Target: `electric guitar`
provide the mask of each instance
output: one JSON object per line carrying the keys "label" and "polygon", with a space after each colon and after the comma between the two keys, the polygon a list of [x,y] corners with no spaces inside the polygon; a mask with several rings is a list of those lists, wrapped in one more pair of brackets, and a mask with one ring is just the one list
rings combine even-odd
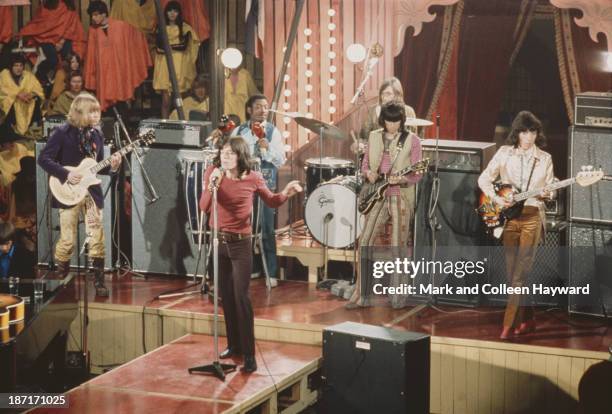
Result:
{"label": "electric guitar", "polygon": [[[368,214],[371,210],[376,202],[384,198],[385,191],[390,184],[388,180],[391,175],[380,176],[376,183],[368,183],[364,185],[359,195],[359,202],[358,209],[361,214]],[[428,167],[430,161],[428,157],[410,166],[397,172],[394,176],[401,176],[413,172],[424,172]]]}
{"label": "electric guitar", "polygon": [[[77,184],[70,184],[67,180],[62,184],[58,177],[51,176],[49,180],[49,186],[54,197],[61,203],[67,206],[72,206],[77,204],[83,200],[88,193],[88,188],[93,185],[101,184],[101,180],[97,178],[96,174],[101,170],[109,166],[111,157],[109,157],[98,163],[93,158],[87,157],[77,166],[73,167],[67,166],[66,169],[70,171],[78,171],[82,176],[81,181]],[[136,139],[130,144],[123,147],[118,152],[122,157],[136,148],[145,145],[149,145],[155,141],[155,132],[151,129]]]}
{"label": "electric guitar", "polygon": [[484,223],[493,233],[494,237],[499,238],[503,232],[503,228],[506,221],[518,217],[522,212],[526,200],[539,195],[543,192],[548,192],[569,186],[576,183],[584,187],[592,185],[600,180],[605,176],[602,170],[595,170],[590,166],[586,167],[582,166],[582,172],[578,173],[575,177],[552,183],[542,188],[527,191],[519,193],[511,184],[502,184],[496,183],[494,186],[496,195],[505,199],[513,203],[508,207],[504,207],[499,205],[492,199],[483,193],[480,196],[477,211]]}

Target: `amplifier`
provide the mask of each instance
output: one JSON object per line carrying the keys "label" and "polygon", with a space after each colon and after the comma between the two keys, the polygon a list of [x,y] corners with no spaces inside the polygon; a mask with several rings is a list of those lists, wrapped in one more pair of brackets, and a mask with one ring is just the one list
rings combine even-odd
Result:
{"label": "amplifier", "polygon": [[43,136],[46,140],[53,130],[58,127],[62,125],[66,121],[66,117],[57,115],[59,116],[53,116],[43,119]]}
{"label": "amplifier", "polygon": [[[66,117],[62,115],[53,115],[43,119],[43,139],[46,140],[55,128],[59,127],[66,122]],[[100,129],[102,132],[106,143],[110,143],[113,142],[114,136],[114,126],[115,120],[111,117],[102,117],[100,123]]]}
{"label": "amplifier", "polygon": [[145,119],[140,122],[140,130],[152,128],[155,130],[156,141],[154,145],[168,145],[186,147],[203,147],[205,143],[205,139],[212,133],[212,123],[207,121],[186,121],[158,119]]}
{"label": "amplifier", "polygon": [[346,322],[323,329],[323,379],[325,383],[323,395],[323,412],[330,414],[346,413],[355,414],[384,413],[389,414],[425,414],[430,412],[430,337],[426,334],[388,329],[383,327],[350,322]]}
{"label": "amplifier", "polygon": [[575,116],[574,125],[587,126],[608,128],[612,128],[612,93],[594,92],[586,92],[575,95]]}
{"label": "amplifier", "polygon": [[[480,172],[485,169],[487,165],[497,150],[495,143],[489,143],[469,141],[447,140],[440,139],[438,142],[439,162],[439,170],[445,170],[471,172]],[[421,141],[423,154],[424,158],[430,158],[430,168],[434,167],[436,139],[426,139]]]}

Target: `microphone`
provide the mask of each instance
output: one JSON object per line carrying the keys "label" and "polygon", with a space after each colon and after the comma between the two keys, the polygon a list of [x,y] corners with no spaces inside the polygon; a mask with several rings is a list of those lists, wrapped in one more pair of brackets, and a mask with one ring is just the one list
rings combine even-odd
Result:
{"label": "microphone", "polygon": [[213,173],[214,175],[211,174],[210,180],[212,185],[217,186],[217,184],[221,177],[224,172],[224,168],[220,167],[216,170],[219,171],[219,174],[214,174],[214,171]]}
{"label": "microphone", "polygon": [[327,213],[324,218],[324,223],[326,224],[330,222],[333,218],[334,217],[333,213],[329,212],[331,213]]}

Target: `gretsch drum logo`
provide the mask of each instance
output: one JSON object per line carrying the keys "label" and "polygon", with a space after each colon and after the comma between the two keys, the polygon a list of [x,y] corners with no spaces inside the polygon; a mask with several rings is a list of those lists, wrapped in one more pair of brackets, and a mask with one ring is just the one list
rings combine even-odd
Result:
{"label": "gretsch drum logo", "polygon": [[322,208],[326,205],[328,204],[332,204],[336,201],[332,198],[329,198],[323,193],[319,196],[318,201],[320,208]]}

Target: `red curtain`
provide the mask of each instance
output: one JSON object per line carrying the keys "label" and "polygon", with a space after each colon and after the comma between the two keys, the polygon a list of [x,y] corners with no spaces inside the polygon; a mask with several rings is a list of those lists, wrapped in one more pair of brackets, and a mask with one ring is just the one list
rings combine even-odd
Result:
{"label": "red curtain", "polygon": [[[565,103],[570,122],[574,121],[574,100],[576,93],[590,91],[605,92],[612,91],[612,75],[606,67],[606,60],[607,45],[605,36],[600,33],[597,44],[589,37],[588,28],[578,27],[574,21],[574,17],[580,17],[581,13],[576,10],[555,9],[555,30],[559,68]],[[609,38],[607,42],[612,42]]]}
{"label": "red curtain", "polygon": [[485,141],[492,140],[510,66],[511,56],[524,36],[529,20],[527,13],[532,13],[534,8],[530,6],[535,2],[530,0],[466,0],[458,48],[457,115],[458,120],[457,131],[459,139]]}
{"label": "red curtain", "polygon": [[431,8],[429,12],[436,13],[437,17],[434,21],[423,25],[421,33],[413,38],[414,28],[410,27],[406,30],[404,46],[401,53],[395,59],[395,73],[403,85],[406,103],[414,108],[417,116],[421,118],[427,118],[431,116],[431,110],[434,102],[444,81],[452,53],[453,40],[457,30],[463,5],[462,1],[456,5],[446,7],[436,6]]}

